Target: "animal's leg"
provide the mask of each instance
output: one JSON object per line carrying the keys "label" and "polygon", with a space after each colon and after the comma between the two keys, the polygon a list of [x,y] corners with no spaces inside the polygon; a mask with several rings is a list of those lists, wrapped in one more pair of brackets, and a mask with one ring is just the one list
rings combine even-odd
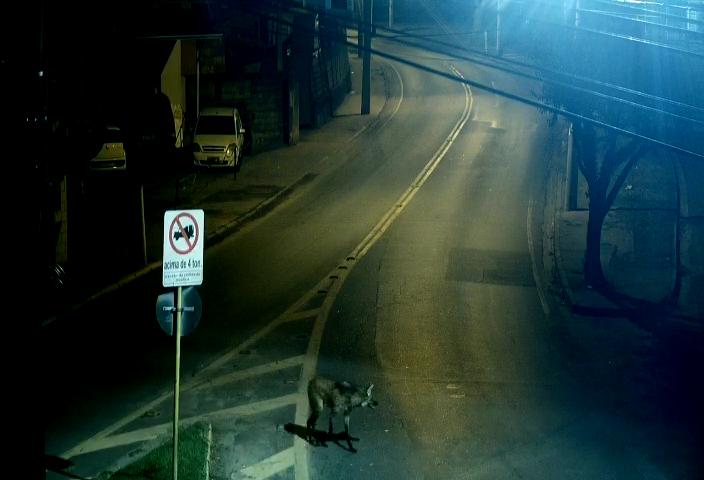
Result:
{"label": "animal's leg", "polygon": [[307,440],[312,443],[315,443],[314,438],[313,431],[314,433],[316,423],[319,416],[317,409],[312,409],[309,417],[307,421]]}
{"label": "animal's leg", "polygon": [[330,436],[331,435],[333,434],[333,418],[335,415],[335,414],[334,410],[331,409],[329,417],[329,428],[328,432]]}
{"label": "animal's leg", "polygon": [[349,431],[349,424],[350,416],[349,412],[345,412],[344,418],[345,426],[345,434],[346,438],[350,451],[355,452],[356,452],[356,450],[353,446],[351,442],[351,437]]}

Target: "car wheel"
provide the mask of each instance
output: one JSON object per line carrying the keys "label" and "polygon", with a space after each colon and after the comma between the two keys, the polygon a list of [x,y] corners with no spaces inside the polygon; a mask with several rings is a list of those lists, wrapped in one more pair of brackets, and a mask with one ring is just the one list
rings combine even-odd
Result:
{"label": "car wheel", "polygon": [[238,173],[241,168],[242,162],[242,158],[241,149],[237,147],[236,151],[235,162],[235,168]]}
{"label": "car wheel", "polygon": [[240,151],[236,150],[232,169],[233,175],[233,179],[236,179],[239,171],[239,162],[240,164],[239,152]]}

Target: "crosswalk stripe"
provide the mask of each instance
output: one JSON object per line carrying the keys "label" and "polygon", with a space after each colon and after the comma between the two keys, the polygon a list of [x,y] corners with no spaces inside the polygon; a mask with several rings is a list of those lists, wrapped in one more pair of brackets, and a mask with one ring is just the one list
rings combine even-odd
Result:
{"label": "crosswalk stripe", "polygon": [[305,310],[287,315],[281,319],[285,322],[295,321],[307,319],[314,319],[317,315],[320,309],[317,308]]}
{"label": "crosswalk stripe", "polygon": [[189,391],[194,391],[206,388],[220,386],[248,378],[302,365],[305,357],[303,354],[298,356],[292,357],[279,361],[272,362],[242,370],[237,371],[215,378],[197,386]]}
{"label": "crosswalk stripe", "polygon": [[240,472],[247,480],[264,480],[294,465],[294,447],[290,447],[256,464],[243,468]]}
{"label": "crosswalk stripe", "polygon": [[[152,440],[171,431],[174,423],[170,422],[97,439],[85,445],[74,455],[84,454],[139,442]],[[206,418],[229,416],[233,417],[253,415],[295,404],[297,397],[296,393],[252,403],[241,405],[186,418],[179,421],[179,426],[187,426]]]}

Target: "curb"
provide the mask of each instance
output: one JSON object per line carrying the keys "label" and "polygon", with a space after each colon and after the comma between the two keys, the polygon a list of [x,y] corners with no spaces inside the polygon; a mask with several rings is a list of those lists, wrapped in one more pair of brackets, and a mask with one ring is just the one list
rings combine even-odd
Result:
{"label": "curb", "polygon": [[[569,284],[563,266],[560,244],[560,239],[559,214],[564,210],[559,207],[560,202],[556,202],[551,208],[550,222],[552,237],[550,241],[554,255],[554,262],[561,287],[563,298],[567,299],[571,307],[575,303],[574,293]],[[556,173],[557,185],[549,190],[557,189],[553,198],[564,199],[564,190],[565,182],[569,180],[565,174],[564,166],[553,157],[550,163]],[[572,161],[571,154],[571,149],[567,148],[565,156],[568,165]],[[569,127],[566,131],[569,132]]]}
{"label": "curb", "polygon": [[[206,245],[206,249],[211,247],[222,241],[223,239],[241,229],[247,222],[263,216],[281,203],[292,194],[295,189],[310,182],[315,179],[318,175],[310,172],[304,174],[292,183],[260,203],[251,210],[241,215],[232,221],[222,226],[205,238]],[[161,265],[162,261],[157,264]]]}
{"label": "curb", "polygon": [[390,97],[390,82],[387,75],[389,70],[393,72],[396,76],[400,78],[398,71],[394,68],[392,64],[384,60],[378,60],[382,73],[384,88],[384,102],[375,117],[363,127],[351,136],[347,141],[347,144],[357,139],[362,134],[367,131],[376,127],[381,122],[382,118],[381,114],[385,109]]}
{"label": "curb", "polygon": [[207,447],[207,452],[205,466],[205,480],[210,480],[210,468],[212,448],[213,435],[212,434],[212,423],[208,423]]}

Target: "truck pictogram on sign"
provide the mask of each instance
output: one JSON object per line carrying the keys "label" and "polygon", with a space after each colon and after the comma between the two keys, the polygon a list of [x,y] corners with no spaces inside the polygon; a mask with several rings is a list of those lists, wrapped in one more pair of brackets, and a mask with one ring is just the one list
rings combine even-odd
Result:
{"label": "truck pictogram on sign", "polygon": [[[182,212],[174,218],[171,224],[169,240],[172,248],[177,254],[185,255],[193,251],[198,242],[200,234],[197,221],[192,215],[186,212]],[[184,240],[181,242],[178,240]]]}

